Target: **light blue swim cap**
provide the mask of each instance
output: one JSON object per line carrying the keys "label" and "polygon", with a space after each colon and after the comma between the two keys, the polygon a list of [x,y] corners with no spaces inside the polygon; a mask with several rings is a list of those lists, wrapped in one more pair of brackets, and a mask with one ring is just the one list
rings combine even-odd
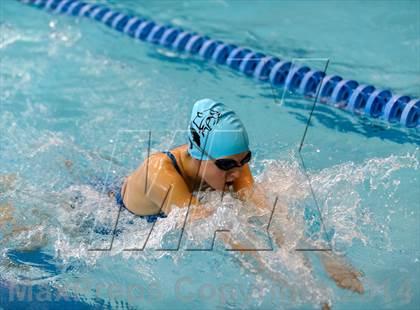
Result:
{"label": "light blue swim cap", "polygon": [[214,158],[218,158],[241,153],[249,150],[249,142],[246,130],[239,118],[234,111],[230,109],[222,103],[206,98],[196,101],[193,107],[188,131],[189,147],[188,151],[191,156],[197,159],[208,160],[212,159],[207,154]]}

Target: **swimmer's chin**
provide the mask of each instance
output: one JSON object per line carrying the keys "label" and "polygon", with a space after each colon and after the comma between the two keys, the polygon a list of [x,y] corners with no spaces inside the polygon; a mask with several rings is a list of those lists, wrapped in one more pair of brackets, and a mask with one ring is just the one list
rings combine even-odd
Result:
{"label": "swimmer's chin", "polygon": [[216,189],[214,190],[223,191],[228,191],[232,188],[230,187],[233,186],[233,181],[229,181],[231,182],[226,182],[222,185]]}
{"label": "swimmer's chin", "polygon": [[230,187],[233,186],[233,181],[229,181],[219,185],[213,185],[206,183],[201,185],[201,190],[209,190],[207,189],[218,191],[223,191],[230,190]]}

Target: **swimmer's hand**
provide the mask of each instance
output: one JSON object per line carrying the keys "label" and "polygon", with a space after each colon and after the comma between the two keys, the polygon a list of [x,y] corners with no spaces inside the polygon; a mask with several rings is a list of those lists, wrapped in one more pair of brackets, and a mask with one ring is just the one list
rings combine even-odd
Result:
{"label": "swimmer's hand", "polygon": [[357,293],[362,294],[364,293],[364,289],[362,284],[359,278],[362,276],[362,273],[357,271],[353,267],[339,259],[336,255],[329,253],[328,254],[324,253],[321,257],[321,260],[327,273],[336,283],[339,287],[350,290]]}

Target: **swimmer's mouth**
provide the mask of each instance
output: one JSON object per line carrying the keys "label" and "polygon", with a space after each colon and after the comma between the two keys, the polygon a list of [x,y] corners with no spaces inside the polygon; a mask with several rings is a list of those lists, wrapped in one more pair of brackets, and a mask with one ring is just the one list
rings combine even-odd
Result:
{"label": "swimmer's mouth", "polygon": [[227,182],[224,184],[228,187],[232,186],[233,185],[233,181],[229,181],[231,182]]}

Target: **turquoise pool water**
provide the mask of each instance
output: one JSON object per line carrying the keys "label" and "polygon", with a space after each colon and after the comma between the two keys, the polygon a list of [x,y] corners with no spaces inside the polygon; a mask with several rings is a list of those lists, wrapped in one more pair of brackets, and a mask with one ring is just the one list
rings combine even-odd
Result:
{"label": "turquoise pool water", "polygon": [[[0,307],[13,309],[30,304],[52,309],[57,301],[65,308],[99,308],[103,307],[152,309],[279,308],[311,309],[328,300],[336,309],[414,309],[419,307],[419,249],[419,132],[359,117],[323,104],[316,107],[300,155],[298,150],[311,108],[311,101],[256,82],[228,68],[132,39],[92,21],[50,14],[13,1],[1,1],[0,6],[1,107],[0,120],[0,198],[2,217],[13,205],[16,224],[2,224],[0,272]],[[287,204],[295,223],[288,228],[286,247],[261,254],[265,270],[258,270],[249,258],[226,250],[217,242],[213,251],[187,251],[188,248],[209,248],[215,228],[229,227],[239,237],[247,233],[241,222],[253,212],[227,195],[222,204],[210,193],[207,198],[207,207],[220,207],[209,223],[198,223],[188,227],[179,251],[154,251],[175,246],[180,234],[175,224],[183,219],[183,213],[176,212],[156,224],[145,251],[124,251],[143,246],[151,225],[125,214],[121,217],[119,226],[124,232],[116,237],[111,251],[88,251],[94,247],[108,247],[111,236],[97,234],[96,226],[111,227],[116,215],[115,205],[101,187],[93,186],[93,180],[109,175],[118,179],[130,172],[146,157],[150,130],[152,151],[162,150],[184,142],[184,132],[193,102],[206,96],[223,101],[240,115],[248,129],[255,158],[252,168],[257,180],[265,187],[269,197]],[[178,2],[160,1],[143,3],[128,1],[99,1],[119,11],[147,17],[287,59],[297,59],[313,67],[323,67],[329,58],[328,72],[391,89],[398,93],[419,97],[420,4],[416,1],[279,2],[215,1]],[[364,273],[365,295],[352,294],[338,288],[327,278],[314,254],[294,251],[308,225],[302,220],[305,207],[316,212],[316,202],[320,207],[326,228],[335,232],[331,241],[332,248],[344,254],[349,262]],[[260,236],[256,245],[263,248],[269,247],[266,238]],[[28,227],[10,238],[6,234],[14,228]],[[275,215],[272,225],[282,225]],[[307,267],[305,256],[313,264],[312,269]],[[251,228],[258,231],[259,225],[254,223]],[[308,177],[314,193],[312,197]]]}

